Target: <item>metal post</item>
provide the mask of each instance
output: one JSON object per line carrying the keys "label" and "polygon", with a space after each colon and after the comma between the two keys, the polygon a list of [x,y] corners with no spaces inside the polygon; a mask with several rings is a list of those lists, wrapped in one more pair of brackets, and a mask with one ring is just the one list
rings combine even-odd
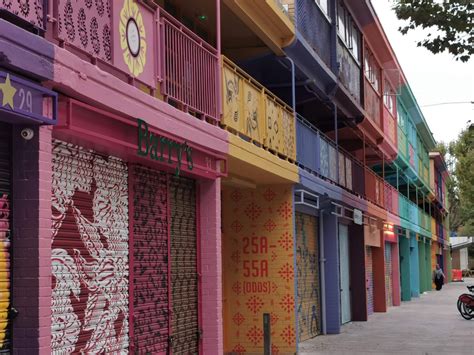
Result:
{"label": "metal post", "polygon": [[271,355],[271,323],[270,314],[268,313],[264,313],[263,315],[263,319],[264,339],[264,355]]}

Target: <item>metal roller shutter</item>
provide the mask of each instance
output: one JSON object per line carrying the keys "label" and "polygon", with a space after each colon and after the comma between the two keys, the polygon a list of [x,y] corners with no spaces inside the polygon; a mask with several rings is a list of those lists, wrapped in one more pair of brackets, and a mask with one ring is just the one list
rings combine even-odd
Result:
{"label": "metal roller shutter", "polygon": [[391,248],[391,244],[389,243],[385,243],[385,281],[386,295],[386,299],[387,307],[389,307],[393,306],[393,295],[392,272],[392,263]]}
{"label": "metal roller shutter", "polygon": [[168,270],[168,196],[167,175],[141,166],[135,166],[131,168],[133,175],[133,204],[134,208],[133,217],[133,296],[134,348],[137,353],[144,354],[151,354],[166,353],[168,349],[169,323]]}
{"label": "metal roller shutter", "polygon": [[51,346],[53,354],[78,353],[126,353],[129,347],[128,330],[128,251],[129,247],[128,198],[128,173],[126,164],[116,158],[103,156],[70,144],[54,140],[53,146],[52,211],[53,218],[52,223],[52,333]]}
{"label": "metal roller shutter", "polygon": [[320,333],[320,300],[318,244],[318,227],[317,218],[309,215],[296,212],[296,219],[297,260],[297,304],[298,323],[299,341],[304,341],[312,338],[316,336]]}
{"label": "metal roller shutter", "polygon": [[372,247],[366,246],[365,265],[366,263],[366,278],[367,300],[367,305],[368,315],[374,314],[374,287],[373,266]]}
{"label": "metal roller shutter", "polygon": [[8,317],[10,306],[10,238],[11,220],[10,216],[11,188],[11,126],[0,123],[0,353],[10,353],[10,340],[9,321]]}
{"label": "metal roller shutter", "polygon": [[170,182],[171,234],[171,276],[172,298],[172,348],[173,354],[198,354],[199,330],[198,300],[197,245],[196,210],[196,189],[194,180],[172,176]]}

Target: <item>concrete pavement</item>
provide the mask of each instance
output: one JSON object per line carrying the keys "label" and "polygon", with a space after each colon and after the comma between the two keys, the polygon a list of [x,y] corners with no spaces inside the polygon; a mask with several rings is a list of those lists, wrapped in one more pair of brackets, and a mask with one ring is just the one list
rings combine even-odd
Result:
{"label": "concrete pavement", "polygon": [[474,319],[469,321],[462,319],[456,307],[457,298],[461,293],[468,292],[465,286],[474,284],[474,279],[467,279],[462,283],[452,283],[445,285],[440,292],[433,291],[407,302],[402,302],[401,307],[390,307],[387,313],[376,313],[369,317],[368,322],[356,322],[343,326],[341,334],[333,335],[319,336],[300,345],[299,354],[424,354],[474,354]]}

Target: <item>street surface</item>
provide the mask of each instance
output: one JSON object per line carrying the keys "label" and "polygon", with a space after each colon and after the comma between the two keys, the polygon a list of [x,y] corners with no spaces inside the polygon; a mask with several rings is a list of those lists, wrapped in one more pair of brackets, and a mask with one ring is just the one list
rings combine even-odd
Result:
{"label": "street surface", "polygon": [[447,354],[451,355],[460,354],[474,354],[474,319],[469,321],[463,319],[456,308],[457,297],[462,293],[468,292],[466,285],[474,285],[474,279],[470,278],[461,283],[452,283],[445,285],[441,291],[433,291],[407,302],[402,302],[401,307],[390,307],[387,313],[376,313],[369,317],[368,322],[359,322],[351,323],[342,327],[341,335],[333,335],[319,336],[300,345],[298,354]]}

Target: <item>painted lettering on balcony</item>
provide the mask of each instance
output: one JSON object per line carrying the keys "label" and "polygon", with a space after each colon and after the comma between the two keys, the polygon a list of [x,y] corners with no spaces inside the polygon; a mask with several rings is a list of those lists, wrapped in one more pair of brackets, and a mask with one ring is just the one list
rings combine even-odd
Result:
{"label": "painted lettering on balcony", "polygon": [[[137,133],[138,140],[137,144],[138,146],[137,153],[139,156],[148,157],[153,160],[163,162],[167,161],[168,164],[172,165],[172,164],[176,165],[175,172],[177,176],[180,174],[182,165],[183,155],[186,157],[186,166],[189,171],[193,170],[193,149],[186,143],[180,143],[166,137],[155,134],[149,131],[148,124],[143,120],[137,119],[138,128]],[[173,160],[173,154],[175,157]]]}

